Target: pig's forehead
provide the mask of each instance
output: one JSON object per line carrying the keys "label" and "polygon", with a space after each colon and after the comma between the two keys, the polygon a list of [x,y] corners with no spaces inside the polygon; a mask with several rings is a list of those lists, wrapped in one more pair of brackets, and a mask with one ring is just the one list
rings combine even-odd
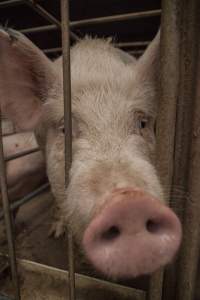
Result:
{"label": "pig's forehead", "polygon": [[125,82],[129,82],[132,78],[134,73],[135,59],[129,55],[122,51],[113,47],[111,43],[107,40],[92,39],[86,38],[73,47],[71,53],[71,59],[72,81],[73,83],[82,84],[88,81],[106,80],[115,81],[120,80],[121,76]]}

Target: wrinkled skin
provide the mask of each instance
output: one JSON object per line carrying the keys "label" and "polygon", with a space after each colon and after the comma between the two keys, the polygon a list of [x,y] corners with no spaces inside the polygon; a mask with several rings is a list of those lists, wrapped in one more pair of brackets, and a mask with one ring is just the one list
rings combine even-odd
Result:
{"label": "wrinkled skin", "polygon": [[[159,33],[138,62],[130,56],[113,47],[109,41],[87,38],[76,45],[71,49],[72,96],[73,160],[70,172],[70,180],[68,188],[64,189],[64,135],[62,77],[61,59],[52,64],[29,40],[17,32],[10,30],[6,32],[2,30],[0,34],[0,67],[5,69],[4,77],[0,79],[0,97],[4,100],[1,106],[2,111],[9,116],[16,125],[27,130],[35,130],[38,141],[45,152],[47,163],[47,172],[59,211],[59,219],[54,228],[57,235],[61,234],[66,226],[70,226],[77,243],[82,244],[82,240],[89,241],[84,236],[86,229],[97,226],[89,226],[102,213],[107,206],[109,201],[115,202],[113,194],[126,193],[130,191],[131,198],[135,192],[145,201],[152,198],[152,203],[160,203],[164,202],[162,189],[154,166],[155,152],[155,125],[157,102],[157,75],[159,71]],[[179,246],[181,237],[180,224],[176,220],[176,245],[167,259],[163,260],[154,267],[148,267],[149,261],[128,275],[133,277],[152,271],[171,260]],[[108,271],[104,272],[106,276],[121,277],[120,270],[112,272],[112,257],[110,257]],[[168,239],[160,240],[161,245],[165,249],[165,242],[171,244],[174,237],[172,234]],[[165,210],[164,205],[160,204],[158,209]],[[173,214],[167,210],[166,215]]]}

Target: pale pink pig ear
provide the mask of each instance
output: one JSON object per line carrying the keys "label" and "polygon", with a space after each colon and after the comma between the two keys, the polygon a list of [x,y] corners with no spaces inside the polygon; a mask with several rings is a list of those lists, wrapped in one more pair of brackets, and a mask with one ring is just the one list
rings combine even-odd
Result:
{"label": "pale pink pig ear", "polygon": [[48,97],[49,90],[55,82],[57,76],[56,76],[53,64],[32,42],[23,35],[16,31],[12,30],[4,30],[0,28],[0,106],[2,113],[9,117],[19,128],[26,130],[34,129],[42,118],[43,110],[43,105]]}
{"label": "pale pink pig ear", "polygon": [[142,56],[138,59],[135,70],[136,72],[136,79],[137,79],[141,82],[148,84],[155,84],[155,81],[158,81],[159,74],[160,70],[159,71],[160,65],[160,29],[157,34],[153,40],[149,45]]}

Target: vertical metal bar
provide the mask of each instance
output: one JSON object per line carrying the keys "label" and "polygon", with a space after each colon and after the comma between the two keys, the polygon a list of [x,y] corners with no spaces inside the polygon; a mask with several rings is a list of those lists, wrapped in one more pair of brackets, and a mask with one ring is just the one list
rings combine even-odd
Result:
{"label": "vertical metal bar", "polygon": [[[179,266],[177,274],[178,279],[177,281],[176,300],[192,300],[194,296],[194,286],[198,263],[200,235],[200,190],[199,186],[200,180],[200,121],[200,92],[199,83],[200,67],[199,58],[200,60],[199,46],[200,40],[199,35],[200,23],[199,18],[200,8],[200,4],[198,0],[193,0],[189,1],[183,0],[183,21],[182,26],[181,69],[180,102],[182,109],[179,124],[179,130],[182,125],[182,134],[179,139],[180,149],[185,150],[183,152],[185,163],[179,160],[179,168],[187,181],[188,195],[183,203],[184,211],[183,241],[180,256]],[[177,177],[181,182],[181,177],[179,172],[177,172]]]}
{"label": "vertical metal bar", "polygon": [[[69,171],[71,166],[72,158],[72,131],[71,108],[71,81],[70,58],[70,41],[69,18],[69,0],[61,0],[61,10],[62,32],[62,37],[63,59],[63,79],[64,101],[64,112],[65,134],[65,184],[67,189],[69,179]],[[75,275],[74,268],[73,245],[73,241],[72,234],[69,228],[68,237],[68,245],[69,277],[69,300],[75,300]]]}
{"label": "vertical metal bar", "polygon": [[14,242],[12,230],[12,224],[10,211],[10,207],[8,198],[7,185],[5,166],[4,156],[3,151],[2,127],[1,120],[1,112],[0,115],[0,178],[1,190],[3,206],[4,216],[6,228],[7,239],[8,243],[8,247],[10,263],[12,276],[13,281],[15,290],[15,296],[17,300],[20,300],[20,292],[18,276],[17,271],[16,258]]}
{"label": "vertical metal bar", "polygon": [[[161,39],[160,60],[161,64],[160,97],[161,100],[158,108],[157,129],[157,154],[157,167],[164,190],[166,202],[169,202],[171,192],[173,173],[174,146],[175,140],[176,107],[178,95],[179,65],[179,20],[180,13],[179,10],[180,0],[163,0],[162,3],[161,32]],[[151,277],[148,295],[148,300],[158,300],[162,299],[163,279],[164,271],[160,270]],[[167,298],[171,300],[173,298]]]}

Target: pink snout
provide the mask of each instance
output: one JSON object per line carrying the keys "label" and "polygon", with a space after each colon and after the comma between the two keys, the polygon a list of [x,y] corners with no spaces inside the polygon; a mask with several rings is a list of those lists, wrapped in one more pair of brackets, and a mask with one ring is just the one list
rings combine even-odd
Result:
{"label": "pink snout", "polygon": [[109,197],[104,207],[95,217],[86,229],[83,239],[83,244],[87,257],[97,269],[108,277],[121,278],[135,277],[146,274],[150,274],[160,267],[170,262],[176,253],[180,245],[182,233],[180,221],[172,210],[151,196],[139,190],[127,189],[116,189]]}

